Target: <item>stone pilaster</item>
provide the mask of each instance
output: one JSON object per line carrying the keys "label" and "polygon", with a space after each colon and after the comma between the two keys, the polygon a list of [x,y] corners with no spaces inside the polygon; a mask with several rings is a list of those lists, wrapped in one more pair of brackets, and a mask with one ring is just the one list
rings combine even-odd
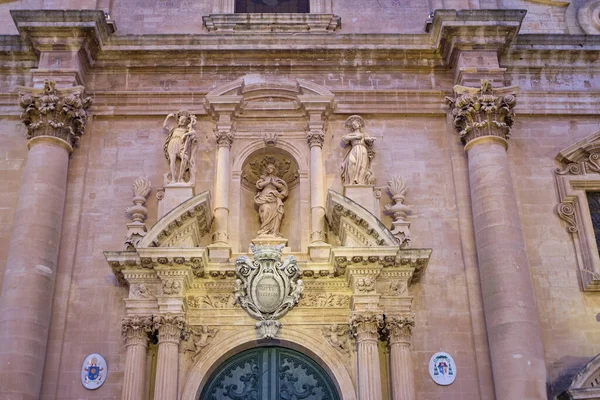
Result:
{"label": "stone pilaster", "polygon": [[467,155],[473,219],[483,301],[496,394],[498,400],[546,397],[546,371],[538,316],[515,192],[510,173],[507,154],[507,142],[513,122],[516,88],[503,88],[493,89],[489,81],[483,81],[480,88],[455,86],[456,99],[449,99],[455,126],[464,144]]}
{"label": "stone pilaster", "polygon": [[181,340],[185,339],[187,332],[185,318],[181,315],[166,314],[153,317],[154,328],[158,333],[158,353],[154,396],[154,400],[177,399],[178,393],[179,345]]}
{"label": "stone pilaster", "polygon": [[87,110],[91,104],[91,99],[82,97],[83,87],[75,87],[63,90],[57,90],[53,81],[45,81],[43,89],[20,88],[20,104],[23,108],[22,120],[27,129],[29,152],[23,174],[8,252],[7,260],[0,301],[0,335],[2,342],[0,349],[0,398],[39,399],[42,374],[40,367],[44,365],[52,307],[59,248],[65,203],[69,157],[84,131],[87,120]]}
{"label": "stone pilaster", "polygon": [[414,326],[414,315],[396,315],[390,316],[386,315],[385,324],[385,329],[387,336],[389,349],[391,400],[415,400],[414,380],[412,368],[412,361],[410,349],[411,344],[412,330]]}
{"label": "stone pilaster", "polygon": [[123,381],[122,400],[141,400],[145,399],[146,379],[146,360],[149,335],[153,326],[153,321],[151,316],[127,316],[122,319],[122,332],[126,348],[126,361]]}
{"label": "stone pilaster", "polygon": [[354,314],[350,321],[350,326],[357,343],[358,357],[358,400],[382,400],[381,377],[378,348],[379,336],[379,332],[383,327],[383,315],[378,313],[368,312]]}

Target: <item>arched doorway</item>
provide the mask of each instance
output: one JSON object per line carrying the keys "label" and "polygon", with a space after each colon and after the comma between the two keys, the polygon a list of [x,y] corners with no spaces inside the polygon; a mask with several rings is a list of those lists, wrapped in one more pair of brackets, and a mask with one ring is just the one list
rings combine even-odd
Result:
{"label": "arched doorway", "polygon": [[314,361],[302,353],[290,349],[279,347],[260,347],[241,352],[227,360],[212,374],[201,393],[199,400],[303,400],[339,400],[338,394],[332,381],[325,371]]}

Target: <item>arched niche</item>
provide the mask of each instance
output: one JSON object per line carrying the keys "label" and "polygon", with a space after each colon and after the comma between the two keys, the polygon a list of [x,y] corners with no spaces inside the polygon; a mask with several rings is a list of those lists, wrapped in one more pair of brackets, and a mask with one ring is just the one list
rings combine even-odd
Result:
{"label": "arched niche", "polygon": [[329,376],[336,387],[341,400],[356,400],[355,385],[343,361],[334,349],[302,331],[289,328],[283,329],[276,340],[257,340],[255,330],[247,327],[242,330],[230,335],[222,335],[220,341],[218,336],[210,345],[204,349],[200,356],[192,366],[184,380],[181,400],[198,400],[198,397],[214,371],[225,361],[231,357],[245,350],[258,347],[273,345],[296,350],[306,355],[322,367]]}
{"label": "arched niche", "polygon": [[306,214],[308,210],[303,208],[302,195],[307,193],[309,183],[304,157],[292,146],[284,142],[271,146],[266,146],[263,140],[256,140],[235,158],[232,173],[234,183],[234,192],[238,192],[239,196],[234,196],[234,206],[239,217],[234,219],[234,230],[238,233],[240,250],[244,251],[256,236],[260,226],[258,211],[254,198],[257,192],[256,182],[262,174],[266,164],[273,163],[276,167],[278,176],[286,181],[290,193],[284,202],[284,216],[281,226],[281,234],[288,239],[288,245],[292,251],[302,251],[302,234],[299,228],[302,214]]}

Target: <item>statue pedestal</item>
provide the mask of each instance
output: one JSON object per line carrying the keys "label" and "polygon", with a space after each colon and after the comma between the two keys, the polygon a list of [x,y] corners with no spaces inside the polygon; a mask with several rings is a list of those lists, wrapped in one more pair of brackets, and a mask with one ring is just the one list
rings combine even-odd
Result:
{"label": "statue pedestal", "polygon": [[374,185],[348,185],[344,187],[344,195],[360,205],[374,215],[377,216],[376,209],[374,189]]}
{"label": "statue pedestal", "polygon": [[193,197],[194,195],[194,186],[184,183],[175,183],[164,186],[164,193],[158,202],[158,214],[157,219],[161,218],[170,211],[185,201]]}
{"label": "statue pedestal", "polygon": [[208,245],[209,259],[212,262],[228,262],[231,257],[232,252],[230,244],[216,243]]}
{"label": "statue pedestal", "polygon": [[290,252],[291,250],[288,246],[287,248],[288,239],[280,236],[270,235],[260,235],[255,238],[251,241],[253,245],[258,246],[269,246],[284,245],[283,252]]}

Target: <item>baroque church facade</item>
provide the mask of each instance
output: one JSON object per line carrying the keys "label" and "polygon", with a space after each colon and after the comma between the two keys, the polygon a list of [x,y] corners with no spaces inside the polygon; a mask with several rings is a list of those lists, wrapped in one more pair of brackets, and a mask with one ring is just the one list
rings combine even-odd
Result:
{"label": "baroque church facade", "polygon": [[0,176],[2,180],[0,242],[0,400],[67,399],[187,400],[224,399],[403,400],[426,399],[600,399],[600,0],[203,0],[20,0],[0,3]]}

